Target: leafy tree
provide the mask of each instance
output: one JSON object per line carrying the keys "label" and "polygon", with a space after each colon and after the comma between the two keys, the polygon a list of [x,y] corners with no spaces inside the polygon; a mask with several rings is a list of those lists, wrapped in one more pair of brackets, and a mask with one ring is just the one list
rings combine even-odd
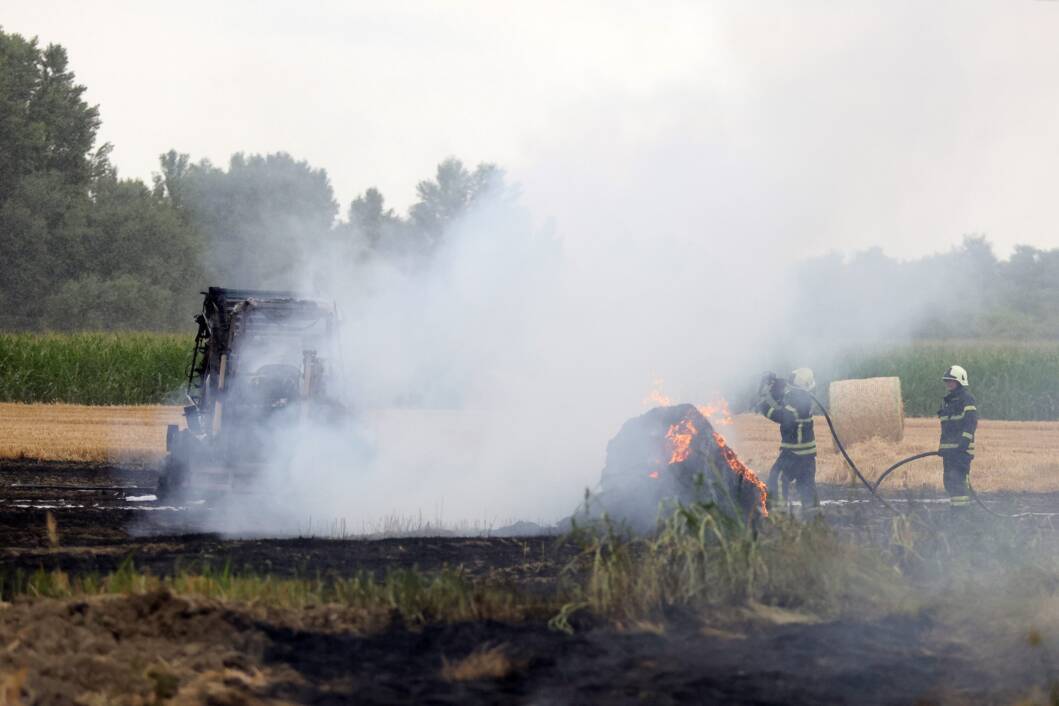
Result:
{"label": "leafy tree", "polygon": [[182,318],[178,298],[173,290],[132,274],[123,274],[108,279],[95,274],[87,274],[75,279],[67,280],[44,300],[43,322],[47,328],[67,330],[172,330],[179,327],[181,318],[189,319],[195,309],[187,309]]}
{"label": "leafy tree", "polygon": [[110,145],[105,145],[92,152],[100,122],[98,108],[87,104],[83,98],[85,86],[75,83],[74,74],[69,70],[67,53],[62,46],[51,44],[41,50],[36,39],[28,40],[17,34],[0,32],[0,203],[5,202],[18,187],[19,182],[28,175],[43,172],[53,172],[60,175],[67,184],[86,186],[93,177],[109,167],[106,158]]}
{"label": "leafy tree", "polygon": [[7,303],[0,315],[0,325],[12,328],[35,327],[41,314],[44,299],[62,280],[76,274],[82,261],[83,245],[78,237],[84,228],[91,202],[85,191],[69,185],[58,172],[48,171],[27,176],[19,180],[13,191],[0,207],[0,288]]}
{"label": "leafy tree", "polygon": [[[191,293],[199,286],[198,260],[201,247],[197,234],[182,221],[171,197],[154,193],[138,180],[120,180],[108,160],[110,145],[94,146],[100,123],[98,109],[83,101],[84,87],[76,83],[64,49],[56,44],[41,50],[36,41],[0,31],[0,252],[0,302],[0,326],[13,328],[66,327],[103,327],[169,328],[189,320]],[[178,173],[179,162],[170,171]]]}
{"label": "leafy tree", "polygon": [[381,257],[391,259],[402,259],[426,253],[426,242],[413,228],[410,223],[385,206],[385,199],[378,189],[372,187],[354,199],[349,206],[346,222],[336,225],[334,235],[334,250],[349,264],[365,262],[373,257]]}
{"label": "leafy tree", "polygon": [[185,227],[172,204],[157,196],[140,181],[107,178],[96,181],[93,197],[93,208],[89,210],[81,240],[84,252],[80,270],[89,270],[105,277],[127,274],[139,275],[149,281],[176,290],[198,274],[198,261],[201,243],[197,233]]}
{"label": "leafy tree", "polygon": [[201,265],[202,238],[198,232],[184,223],[173,203],[157,196],[140,180],[122,180],[109,176],[94,183],[92,208],[87,212],[85,228],[80,238],[83,252],[78,274],[89,272],[105,279],[131,276],[169,292],[171,306],[156,310],[157,320],[168,326],[189,322],[197,305],[195,301],[203,279]]}
{"label": "leafy tree", "polygon": [[369,247],[374,248],[378,247],[385,234],[393,230],[401,222],[392,209],[386,209],[384,205],[384,197],[375,187],[366,190],[364,194],[357,197],[351,202],[348,213],[348,222],[357,232],[361,234]]}
{"label": "leafy tree", "polygon": [[154,195],[159,198],[167,198],[179,211],[186,212],[187,204],[187,196],[184,192],[185,178],[188,174],[191,166],[189,155],[178,153],[173,149],[159,157],[160,172],[153,176]]}
{"label": "leafy tree", "polygon": [[886,256],[877,248],[846,259],[834,254],[802,263],[789,322],[793,337],[803,335],[809,340],[822,341],[835,338],[857,340],[887,340],[909,336],[922,339],[1019,337],[1032,338],[1059,338],[1059,311],[1053,303],[1059,295],[1059,250],[1044,251],[1020,245],[1008,261],[999,261],[985,237],[972,235],[951,251],[904,262]]}
{"label": "leafy tree", "polygon": [[420,181],[416,189],[419,200],[410,208],[410,219],[413,225],[431,245],[436,244],[447,227],[467,211],[470,206],[487,194],[503,190],[503,172],[496,165],[485,163],[479,164],[472,172],[467,170],[460,160],[450,157],[438,165],[434,180]]}
{"label": "leafy tree", "polygon": [[[154,296],[153,301],[167,303],[167,307],[154,310],[155,322],[146,328],[165,328],[187,320],[193,309],[193,297],[202,277],[198,274],[200,245],[197,236],[182,223],[173,207],[164,200],[156,198],[142,182],[109,176],[93,181],[91,193],[66,185],[54,171],[23,178],[16,191],[0,209],[0,249],[14,256],[0,259],[0,278],[9,303],[0,316],[0,326],[31,329],[43,324],[55,326],[76,323],[79,319],[57,316],[55,306],[47,302],[68,283],[90,277],[94,284],[128,276],[171,293],[165,300]],[[119,313],[127,308],[108,309],[109,297],[92,297],[75,310],[91,305],[100,309],[100,317],[114,324],[123,322]],[[82,327],[96,318],[83,318]]]}
{"label": "leafy tree", "polygon": [[338,208],[326,172],[283,153],[246,156],[240,152],[232,157],[226,170],[215,167],[207,159],[191,165],[187,156],[171,152],[161,157],[162,174],[156,179],[155,193],[166,195],[188,224],[203,237],[202,266],[210,278],[228,286],[253,287],[289,287],[298,285],[301,264],[328,241]]}

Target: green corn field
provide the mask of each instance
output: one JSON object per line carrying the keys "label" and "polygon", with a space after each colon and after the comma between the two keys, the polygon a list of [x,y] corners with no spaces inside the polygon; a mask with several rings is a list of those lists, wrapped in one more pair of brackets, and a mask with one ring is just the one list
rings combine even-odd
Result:
{"label": "green corn field", "polygon": [[969,342],[924,342],[884,349],[852,351],[839,358],[831,370],[823,370],[818,377],[822,393],[826,394],[827,382],[834,379],[885,376],[898,376],[901,380],[906,416],[931,416],[936,413],[945,391],[940,378],[950,365],[959,364],[968,370],[971,393],[976,397],[979,413],[983,418],[1009,420],[1059,420],[1059,344],[1051,342],[1003,343]]}
{"label": "green corn field", "polygon": [[[187,334],[119,333],[56,334],[0,333],[0,402],[60,402],[90,404],[150,404],[183,401],[182,392],[193,340]],[[959,364],[967,368],[982,418],[1010,420],[1059,420],[1059,342],[1001,343],[966,341],[915,344],[848,351],[828,366],[816,366],[818,390],[826,402],[827,383],[836,379],[883,376],[900,376],[907,416],[933,416],[945,391],[939,378],[949,365]]]}
{"label": "green corn field", "polygon": [[190,361],[193,338],[184,334],[137,333],[89,333],[55,334],[0,333],[0,400],[11,402],[58,402],[105,405],[128,404],[150,404],[181,400],[185,369]]}

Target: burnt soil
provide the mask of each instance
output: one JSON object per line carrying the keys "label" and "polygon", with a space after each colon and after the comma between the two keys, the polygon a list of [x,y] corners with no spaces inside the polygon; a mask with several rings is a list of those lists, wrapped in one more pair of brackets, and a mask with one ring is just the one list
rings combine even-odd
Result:
{"label": "burnt soil", "polygon": [[[549,628],[545,616],[518,622],[481,621],[411,626],[395,615],[386,626],[363,633],[356,619],[326,605],[295,611],[267,610],[161,593],[62,600],[18,598],[0,609],[0,704],[7,688],[28,702],[51,703],[418,703],[854,703],[858,704],[1009,703],[1059,678],[1059,665],[1033,646],[1009,655],[1010,667],[997,677],[956,644],[940,638],[941,624],[928,612],[859,620],[814,621],[785,615],[737,620],[724,630],[705,628],[694,618],[674,615],[662,625],[617,626],[578,615],[572,636]],[[407,567],[430,572],[457,566],[473,577],[535,591],[549,591],[574,551],[551,537],[457,537],[233,539],[195,532],[195,509],[167,509],[153,501],[128,501],[152,493],[157,479],[151,471],[85,464],[0,462],[0,577],[56,569],[79,575],[112,573],[125,562],[158,575],[209,568],[293,576],[345,576]],[[824,487],[826,521],[851,535],[868,536],[889,521],[888,513],[853,489]],[[464,680],[445,678],[443,668],[489,647],[504,655],[503,676]],[[986,497],[997,510],[1049,512],[1059,509],[1059,493]],[[50,511],[57,521],[60,545],[50,548],[45,516]],[[919,511],[941,513],[943,505],[925,502]]]}

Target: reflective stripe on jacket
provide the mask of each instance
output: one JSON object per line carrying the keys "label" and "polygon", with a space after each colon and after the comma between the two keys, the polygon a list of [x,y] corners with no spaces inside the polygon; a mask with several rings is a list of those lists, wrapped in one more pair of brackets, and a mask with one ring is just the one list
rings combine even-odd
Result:
{"label": "reflective stripe on jacket", "polygon": [[943,453],[965,452],[972,456],[975,452],[975,436],[978,418],[976,403],[974,398],[965,387],[961,386],[946,396],[938,413],[941,424],[941,435],[939,451]]}
{"label": "reflective stripe on jacket", "polygon": [[759,405],[759,411],[767,418],[780,425],[781,439],[780,449],[801,456],[815,456],[817,451],[812,413],[812,400],[805,391],[789,387],[782,400],[778,402],[770,396]]}

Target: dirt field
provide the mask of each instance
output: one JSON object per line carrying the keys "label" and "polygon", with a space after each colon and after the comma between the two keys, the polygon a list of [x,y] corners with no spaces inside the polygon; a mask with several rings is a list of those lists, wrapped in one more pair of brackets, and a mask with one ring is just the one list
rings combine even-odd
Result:
{"label": "dirt field", "polygon": [[[411,630],[398,623],[367,635],[345,627],[349,617],[336,611],[273,612],[224,606],[221,602],[156,594],[71,601],[41,601],[12,606],[0,614],[0,639],[28,658],[20,663],[30,670],[24,686],[33,699],[49,703],[158,703],[171,696],[173,704],[371,703],[681,704],[686,703],[793,704],[911,704],[980,703],[979,678],[967,679],[972,663],[930,635],[938,627],[931,619],[900,617],[873,622],[837,621],[815,624],[791,615],[743,622],[744,630],[704,633],[692,626],[661,633],[645,630],[618,631],[588,624],[572,637],[550,630],[541,622],[509,623],[463,622]],[[1033,689],[1015,687],[1007,680],[993,686],[988,703],[1032,703]],[[1022,676],[1039,667],[1039,658],[1028,647]],[[9,650],[0,660],[4,666],[19,664]],[[880,674],[901,674],[880,684]]]}
{"label": "dirt field", "polygon": [[[24,685],[31,698],[50,703],[137,703],[156,703],[174,696],[172,703],[262,704],[267,703],[528,703],[535,704],[646,703],[862,704],[939,703],[946,694],[937,684],[957,681],[967,666],[955,655],[932,653],[924,638],[933,627],[929,621],[898,619],[875,624],[838,623],[781,625],[762,622],[751,632],[706,637],[693,629],[662,635],[644,631],[623,632],[591,627],[569,637],[538,623],[457,623],[410,630],[398,624],[370,635],[345,629],[343,615],[311,611],[301,614],[230,608],[216,601],[189,599],[158,593],[139,596],[20,604],[0,612],[0,639],[32,658],[21,663],[32,670]],[[901,664],[901,678],[877,689],[877,671]],[[815,656],[810,679],[798,651]],[[0,664],[18,663],[7,653]],[[474,656],[493,654],[489,661]],[[835,690],[841,682],[845,696]]]}

